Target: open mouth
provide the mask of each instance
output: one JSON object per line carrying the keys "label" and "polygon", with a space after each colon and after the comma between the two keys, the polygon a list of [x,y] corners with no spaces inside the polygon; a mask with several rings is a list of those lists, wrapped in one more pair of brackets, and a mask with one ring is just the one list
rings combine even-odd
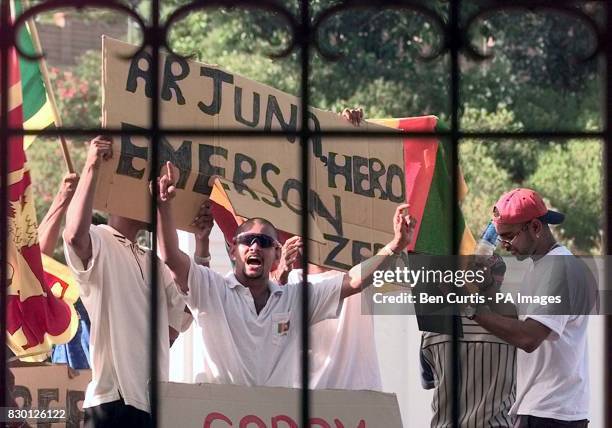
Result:
{"label": "open mouth", "polygon": [[253,255],[249,256],[248,256],[246,260],[246,264],[249,266],[256,267],[261,267],[263,263],[261,258],[257,256]]}

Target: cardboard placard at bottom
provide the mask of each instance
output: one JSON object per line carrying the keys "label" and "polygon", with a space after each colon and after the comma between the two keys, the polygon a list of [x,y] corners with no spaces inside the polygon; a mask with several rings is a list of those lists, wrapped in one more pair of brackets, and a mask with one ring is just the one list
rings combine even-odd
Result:
{"label": "cardboard placard at bottom", "polygon": [[[163,428],[177,427],[190,428],[253,427],[264,428],[296,428],[300,426],[300,407],[301,391],[297,389],[270,387],[252,387],[232,385],[165,383],[160,384],[160,421]],[[325,428],[402,428],[399,406],[396,395],[372,391],[317,390],[311,392],[311,404],[310,427]]]}

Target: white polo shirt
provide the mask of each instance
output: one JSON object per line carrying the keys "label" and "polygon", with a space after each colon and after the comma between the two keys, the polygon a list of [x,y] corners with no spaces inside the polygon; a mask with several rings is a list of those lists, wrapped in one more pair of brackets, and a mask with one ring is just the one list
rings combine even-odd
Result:
{"label": "white polo shirt", "polygon": [[[205,351],[204,358],[204,371],[197,376],[196,381],[208,383],[292,387],[300,387],[300,321],[302,285],[298,282],[281,287],[269,281],[270,296],[264,308],[257,315],[251,291],[239,283],[234,274],[230,273],[224,277],[217,273],[192,261],[188,281],[189,291],[184,297],[202,333]],[[342,307],[340,299],[342,276],[335,276],[310,286],[309,317],[311,325],[326,319],[337,317]]]}
{"label": "white polo shirt", "polygon": [[[149,365],[148,361],[149,351],[150,271],[151,253],[131,242],[110,226],[102,225],[90,227],[92,254],[87,267],[83,267],[82,261],[64,239],[64,249],[67,262],[80,286],[80,295],[91,320],[90,347],[92,379],[87,388],[83,406],[87,408],[124,398],[125,403],[144,411],[150,412],[148,396]],[[168,325],[180,331],[184,305],[165,265],[159,260],[160,288],[158,306],[159,335],[157,342],[160,380],[168,380],[169,364],[169,346]]]}
{"label": "white polo shirt", "polygon": [[[373,315],[362,315],[362,294],[358,293],[345,299],[340,315],[337,319],[328,319],[314,325],[311,329],[311,343],[310,388],[318,389],[383,390],[375,341]],[[335,270],[308,275],[308,283],[316,284],[336,276],[342,277],[344,274]],[[288,277],[288,282],[301,283],[303,275],[302,269],[296,269],[291,271]]]}

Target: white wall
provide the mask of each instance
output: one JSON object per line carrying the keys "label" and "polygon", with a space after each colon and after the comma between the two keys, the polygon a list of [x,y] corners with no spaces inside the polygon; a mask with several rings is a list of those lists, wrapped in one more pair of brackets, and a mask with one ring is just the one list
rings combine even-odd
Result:
{"label": "white wall", "polygon": [[428,427],[431,419],[431,401],[433,394],[432,390],[423,390],[420,381],[419,351],[421,334],[418,328],[415,316],[403,315],[380,315],[375,317],[375,331],[378,354],[384,391],[396,393],[400,407],[404,427]]}

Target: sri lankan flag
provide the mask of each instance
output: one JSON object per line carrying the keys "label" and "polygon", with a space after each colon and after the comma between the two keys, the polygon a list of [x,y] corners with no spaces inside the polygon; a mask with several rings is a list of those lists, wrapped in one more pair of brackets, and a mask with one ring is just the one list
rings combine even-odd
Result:
{"label": "sri lankan flag", "polygon": [[[410,212],[418,219],[414,251],[425,254],[440,255],[448,255],[453,253],[453,233],[460,240],[459,254],[473,254],[476,244],[474,237],[466,225],[459,209],[458,230],[453,230],[452,211],[455,201],[451,178],[448,149],[442,142],[435,138],[427,137],[416,138],[411,137],[404,139],[404,152],[406,192],[406,202],[411,203]],[[369,119],[371,122],[408,132],[432,132],[445,128],[436,116],[423,116],[419,117],[384,119]],[[467,192],[467,187],[461,173],[459,173],[459,203]]]}
{"label": "sri lankan flag", "polygon": [[[19,57],[19,67],[21,78],[22,105],[24,120],[23,125],[24,130],[40,130],[54,126],[54,117],[52,108],[40,69],[40,65],[38,61],[32,61]],[[23,26],[18,33],[17,42],[21,49],[32,55],[37,53],[33,43],[31,32],[36,30],[27,26]],[[13,16],[19,16],[22,12],[22,4],[20,0],[13,0],[11,3]],[[32,134],[24,137],[24,148],[28,149],[36,137]]]}
{"label": "sri lankan flag", "polygon": [[[21,136],[11,136],[8,140],[9,165],[8,174],[8,224],[9,236],[7,261],[8,265],[7,290],[7,344],[18,357],[26,357],[34,355],[33,360],[43,360],[53,344],[67,342],[75,335],[78,324],[78,318],[73,305],[78,297],[78,290],[62,278],[63,274],[44,273],[37,233],[37,223],[29,170]],[[23,87],[20,77],[20,64],[15,50],[11,49],[7,70],[9,74],[9,100],[8,123],[11,128],[18,129],[23,126],[25,109]]]}

